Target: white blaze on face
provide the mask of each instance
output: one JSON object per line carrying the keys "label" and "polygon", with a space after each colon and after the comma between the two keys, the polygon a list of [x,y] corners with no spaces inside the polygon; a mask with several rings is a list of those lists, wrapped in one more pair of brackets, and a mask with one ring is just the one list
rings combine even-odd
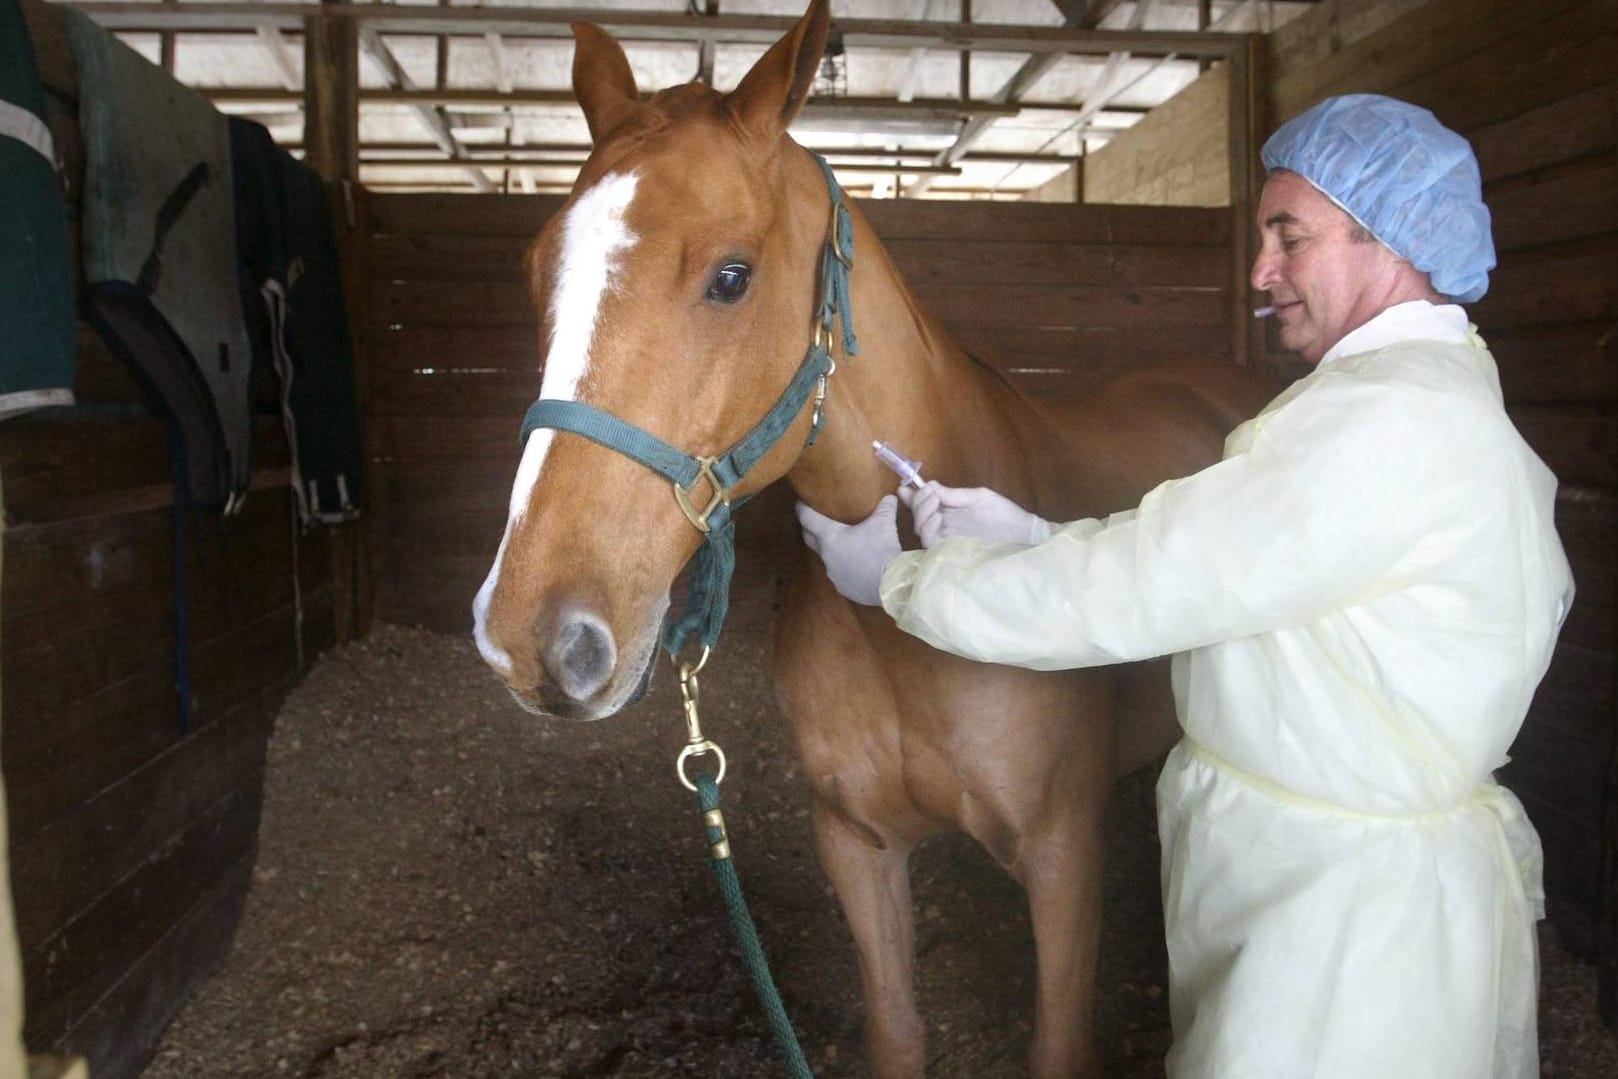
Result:
{"label": "white blaze on face", "polygon": [[[574,202],[562,221],[559,264],[551,269],[555,285],[550,296],[548,314],[552,330],[539,397],[573,401],[588,370],[590,350],[603,296],[611,289],[623,255],[636,240],[624,220],[637,184],[635,174],[608,174]],[[513,528],[525,512],[542,470],[555,432],[545,427],[532,432],[525,445],[511,495],[507,526],[493,565],[474,602],[475,638],[484,660],[503,674],[512,671],[510,657],[489,636],[485,620]]]}

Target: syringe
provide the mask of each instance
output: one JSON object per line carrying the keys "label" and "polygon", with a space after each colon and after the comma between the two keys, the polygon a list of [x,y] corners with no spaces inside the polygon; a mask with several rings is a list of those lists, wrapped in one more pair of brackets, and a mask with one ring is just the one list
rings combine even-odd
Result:
{"label": "syringe", "polygon": [[877,440],[872,443],[876,456],[901,479],[902,483],[907,483],[919,489],[925,482],[919,470],[919,462],[912,462],[883,441]]}

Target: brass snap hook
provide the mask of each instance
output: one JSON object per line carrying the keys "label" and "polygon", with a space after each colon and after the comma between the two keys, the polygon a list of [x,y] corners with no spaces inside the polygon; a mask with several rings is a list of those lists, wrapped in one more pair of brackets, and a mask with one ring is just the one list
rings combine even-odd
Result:
{"label": "brass snap hook", "polygon": [[705,645],[695,664],[680,661],[671,656],[671,661],[677,665],[688,740],[676,759],[676,774],[682,785],[694,792],[698,789],[686,774],[686,762],[693,757],[713,754],[717,759],[716,783],[722,783],[727,767],[725,755],[718,745],[705,737],[701,731],[699,711],[700,689],[697,674],[705,666],[710,654],[710,648]]}

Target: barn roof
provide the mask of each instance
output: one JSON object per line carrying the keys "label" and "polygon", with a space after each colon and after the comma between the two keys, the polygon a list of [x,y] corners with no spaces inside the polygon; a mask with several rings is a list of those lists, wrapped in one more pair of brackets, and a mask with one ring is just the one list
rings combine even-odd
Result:
{"label": "barn roof", "polygon": [[[262,121],[282,145],[298,152],[304,136],[304,20],[317,13],[345,14],[357,22],[360,45],[360,178],[371,187],[396,190],[565,191],[588,149],[588,132],[569,91],[573,20],[599,22],[623,42],[639,86],[650,90],[699,78],[727,90],[800,13],[804,0],[604,0],[567,6],[543,0],[498,0],[477,6],[456,0],[337,4],[249,0],[231,3],[160,0],[83,0],[76,4],[183,82],[206,92],[222,110]],[[871,196],[1017,198],[1050,181],[1195,80],[1205,67],[1229,55],[1242,33],[1271,31],[1313,5],[1263,0],[833,0],[834,28],[813,99],[792,130],[797,140],[828,155],[847,186]]]}

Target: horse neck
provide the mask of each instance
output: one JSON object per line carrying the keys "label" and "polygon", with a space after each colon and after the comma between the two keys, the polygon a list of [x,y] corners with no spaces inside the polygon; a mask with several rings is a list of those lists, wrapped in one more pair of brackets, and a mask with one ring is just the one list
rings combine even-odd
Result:
{"label": "horse neck", "polygon": [[958,486],[986,485],[1026,501],[1034,494],[1029,448],[1047,427],[1043,417],[1004,378],[968,357],[917,302],[859,209],[854,207],[855,253],[849,288],[859,354],[838,357],[838,369],[830,381],[823,433],[788,476],[799,497],[823,512],[849,520],[864,515],[881,495],[893,491],[896,477],[876,460],[870,444],[880,438],[923,466],[924,475]]}

